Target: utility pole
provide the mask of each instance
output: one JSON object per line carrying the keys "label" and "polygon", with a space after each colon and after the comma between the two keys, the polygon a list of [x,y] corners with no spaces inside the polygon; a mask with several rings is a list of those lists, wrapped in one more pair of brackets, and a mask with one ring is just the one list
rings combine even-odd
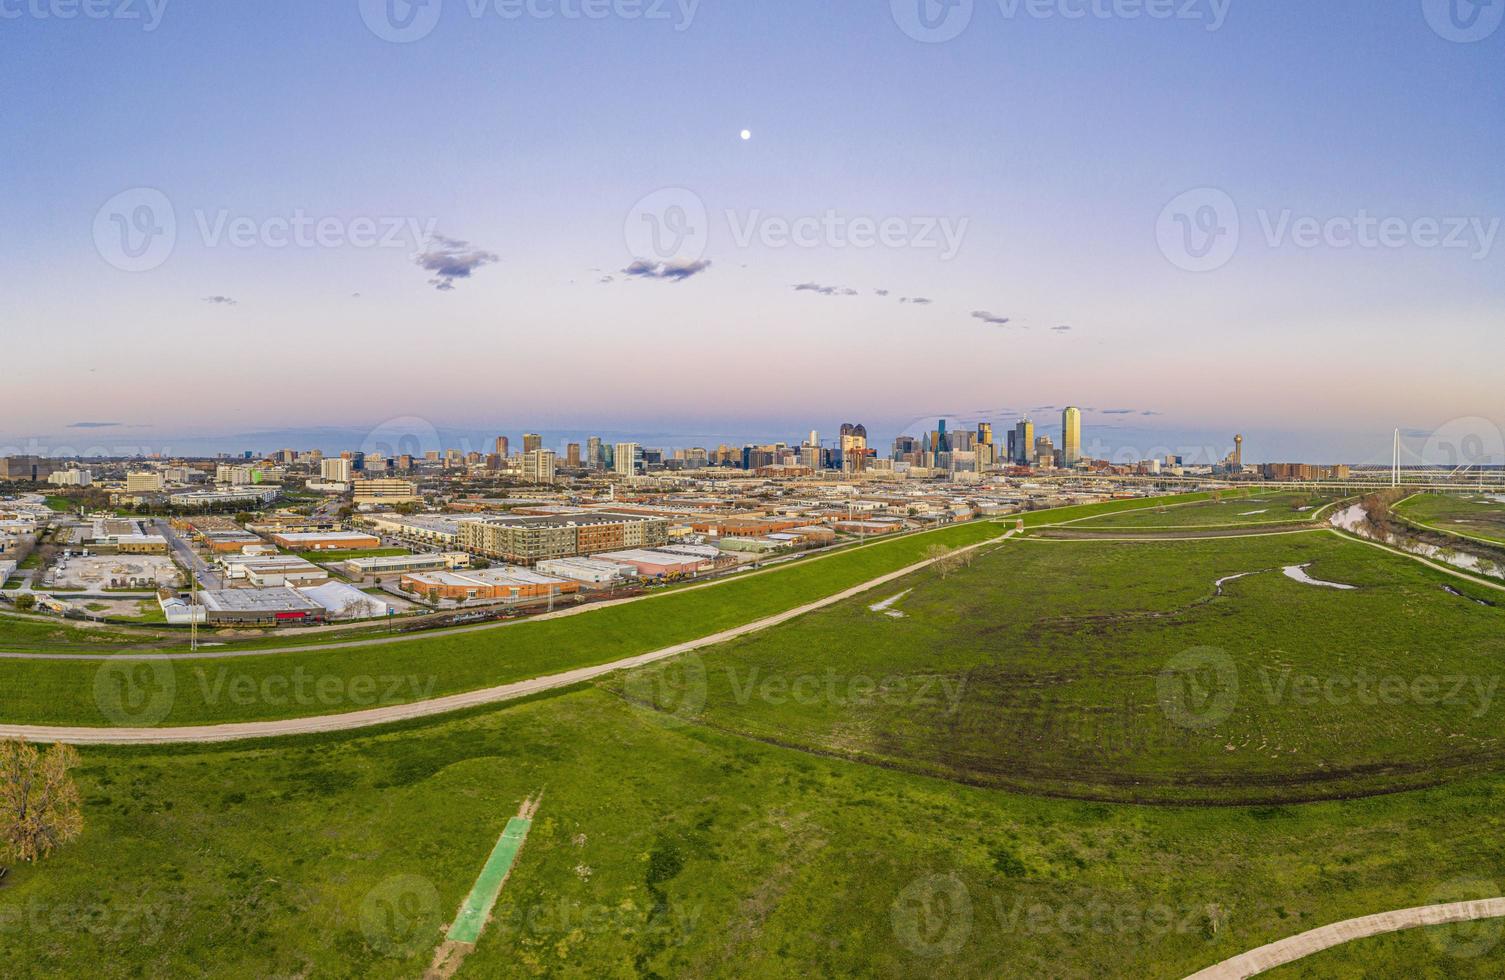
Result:
{"label": "utility pole", "polygon": [[198,583],[196,569],[190,568],[191,582],[190,627],[190,651],[197,651],[198,647]]}
{"label": "utility pole", "polygon": [[1400,434],[1397,427],[1394,431],[1392,472],[1392,487],[1398,487],[1400,482]]}

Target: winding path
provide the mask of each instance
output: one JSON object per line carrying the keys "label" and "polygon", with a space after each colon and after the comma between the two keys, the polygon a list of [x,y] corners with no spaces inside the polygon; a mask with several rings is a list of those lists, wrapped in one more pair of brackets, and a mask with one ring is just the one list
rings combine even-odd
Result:
{"label": "winding path", "polygon": [[[587,681],[613,672],[645,665],[760,631],[835,604],[927,568],[940,559],[927,559],[807,604],[724,631],[654,651],[598,665],[428,700],[330,715],[279,720],[184,727],[130,727],[42,726],[0,724],[0,738],[48,743],[111,744],[207,743],[342,731],[418,719],[469,708],[509,701]],[[1017,533],[1011,529],[999,537],[952,550],[947,557],[996,545]],[[139,659],[125,656],[122,661]]]}
{"label": "winding path", "polygon": [[1505,917],[1505,897],[1494,898],[1389,911],[1333,923],[1274,942],[1231,958],[1193,974],[1186,980],[1242,980],[1330,948],[1363,938],[1418,927]]}

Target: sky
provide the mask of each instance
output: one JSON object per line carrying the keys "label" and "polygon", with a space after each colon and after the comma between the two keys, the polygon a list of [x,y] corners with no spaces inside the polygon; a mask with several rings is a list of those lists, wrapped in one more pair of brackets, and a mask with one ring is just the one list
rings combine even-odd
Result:
{"label": "sky", "polygon": [[1085,441],[1106,456],[1203,445],[1225,451],[1240,431],[1252,460],[1388,460],[1394,428],[1418,456],[1468,444],[1505,457],[1505,180],[1505,4],[1474,8],[1470,0],[865,0],[833,4],[675,0],[266,0],[253,4],[191,4],[177,0],[0,0],[0,350],[0,448],[143,447],[185,452],[363,440],[403,419],[436,434],[620,432],[668,445],[786,439],[862,421],[878,440],[932,427],[934,417],[1053,420],[1067,403],[1085,408]]}

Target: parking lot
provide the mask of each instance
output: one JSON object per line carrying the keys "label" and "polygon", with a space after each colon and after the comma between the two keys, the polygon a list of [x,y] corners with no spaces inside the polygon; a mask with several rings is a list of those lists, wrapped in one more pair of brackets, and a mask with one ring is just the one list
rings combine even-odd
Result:
{"label": "parking lot", "polygon": [[184,583],[182,573],[169,557],[142,555],[115,555],[62,558],[48,571],[46,580],[39,588],[43,590],[94,592],[113,590],[153,591],[159,587],[178,588]]}

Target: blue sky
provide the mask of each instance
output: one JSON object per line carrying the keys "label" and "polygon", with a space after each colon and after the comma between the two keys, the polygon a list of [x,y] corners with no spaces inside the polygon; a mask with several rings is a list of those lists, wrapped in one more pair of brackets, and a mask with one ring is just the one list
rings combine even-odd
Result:
{"label": "blue sky", "polygon": [[[602,19],[573,16],[582,0],[532,0],[543,16],[504,17],[478,0],[444,0],[426,37],[392,44],[367,25],[385,9],[358,1],[231,4],[97,0],[110,17],[59,19],[55,0],[1,2],[0,259],[6,272],[0,307],[9,349],[39,352],[7,373],[0,439],[60,445],[78,420],[122,422],[120,432],[168,440],[423,417],[442,430],[545,428],[792,436],[852,419],[890,433],[923,416],[1067,404],[1135,409],[1143,442],[1258,432],[1271,458],[1383,457],[1393,426],[1427,433],[1463,417],[1505,425],[1499,368],[1505,361],[1505,181],[1505,28],[1466,44],[1444,38],[1433,1],[1177,0],[1189,17],[1064,16],[1092,2],[977,2],[954,40],[922,44],[900,29],[910,0],[832,4],[601,1]],[[1189,271],[1162,234],[1172,200],[1230,202],[1239,222],[1236,251],[1211,271]],[[169,202],[178,233],[169,254],[145,272],[119,269],[106,202],[131,220],[143,187]],[[643,199],[703,205],[688,253],[642,256]],[[300,214],[331,223],[328,242],[276,247],[277,222]],[[869,221],[903,228],[892,246],[854,247],[825,229]],[[681,280],[623,275],[633,259],[710,262]],[[1359,247],[1345,230],[1363,215],[1396,223],[1394,246]],[[780,240],[778,221],[821,223],[808,248]],[[391,248],[351,244],[361,220],[394,232]],[[1125,417],[1088,413],[1087,426],[1111,434]],[[1304,248],[1294,228],[1301,221],[1330,230]],[[243,246],[216,230],[238,222],[253,229]]]}

